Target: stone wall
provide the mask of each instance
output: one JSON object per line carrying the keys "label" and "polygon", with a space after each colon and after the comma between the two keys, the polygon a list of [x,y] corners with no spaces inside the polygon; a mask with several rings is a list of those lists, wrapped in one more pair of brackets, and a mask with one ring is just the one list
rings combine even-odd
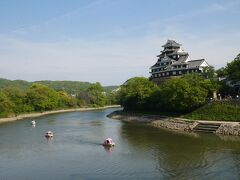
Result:
{"label": "stone wall", "polygon": [[155,127],[162,128],[179,131],[184,131],[191,132],[193,128],[197,125],[197,122],[193,122],[188,120],[184,120],[179,118],[170,118],[165,116],[155,115],[146,115],[129,113],[125,113],[121,111],[116,111],[106,116],[113,119],[116,119],[128,122],[132,122],[147,123],[147,124]]}
{"label": "stone wall", "polygon": [[172,118],[164,116],[156,115],[146,115],[135,113],[128,113],[121,111],[116,111],[108,115],[109,118],[116,119],[128,122],[134,122],[145,123],[152,126],[160,128],[163,128],[171,130],[178,131],[192,132],[194,127],[198,125],[198,123],[203,122],[208,123],[208,122],[221,124],[217,131],[216,130],[216,134],[225,135],[240,136],[240,123],[238,122],[234,122],[214,121],[192,121],[187,119],[177,118]]}
{"label": "stone wall", "polygon": [[240,123],[222,123],[216,132],[216,134],[229,135],[240,136]]}

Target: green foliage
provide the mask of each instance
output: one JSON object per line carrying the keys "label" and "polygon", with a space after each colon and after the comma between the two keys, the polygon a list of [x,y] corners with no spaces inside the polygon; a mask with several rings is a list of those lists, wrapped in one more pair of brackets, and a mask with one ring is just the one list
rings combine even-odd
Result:
{"label": "green foliage", "polygon": [[194,111],[183,116],[182,117],[191,119],[200,120],[215,120],[234,121],[240,121],[240,105],[236,102],[237,103],[231,102],[214,102],[210,104],[207,104]]}
{"label": "green foliage", "polygon": [[236,81],[240,80],[240,54],[237,55],[237,56],[232,62],[228,63],[226,69],[228,76],[229,79],[234,81],[238,80]]}
{"label": "green foliage", "polygon": [[223,67],[217,70],[216,71],[217,77],[222,77],[220,78],[227,77],[228,73],[226,69],[226,68]]}
{"label": "green foliage", "polygon": [[201,81],[199,77],[198,79],[199,81],[191,81],[193,80],[188,78],[190,77],[184,78],[185,77],[178,79],[172,79],[168,80],[162,85],[160,93],[161,93],[162,104],[165,109],[169,111],[187,111],[192,110],[200,106],[205,103],[205,100],[208,94],[208,90],[202,86],[201,85],[205,83]]}
{"label": "green foliage", "polygon": [[3,91],[0,91],[0,117],[6,117],[12,114],[13,114],[14,103],[12,102],[11,101],[6,95]]}
{"label": "green foliage", "polygon": [[24,90],[31,86],[31,83],[26,81],[20,80],[15,80],[13,81],[1,78],[0,79],[0,89],[8,87],[14,87]]}
{"label": "green foliage", "polygon": [[91,84],[87,90],[86,91],[82,91],[79,93],[78,93],[76,97],[78,101],[78,105],[81,107],[92,106],[92,107],[96,107],[108,105],[113,104],[116,102],[116,94],[113,92],[105,92],[103,87],[102,87],[100,83],[96,82],[98,83]]}
{"label": "green foliage", "polygon": [[80,92],[81,91],[83,91],[90,87],[91,83],[86,82],[72,81],[36,81],[38,82],[34,82],[36,83],[48,86],[49,87],[56,90],[61,90],[65,91],[70,94],[76,94]]}
{"label": "green foliage", "polygon": [[27,104],[27,97],[26,91],[24,91],[21,89],[17,87],[6,87],[8,88],[4,88],[3,91],[14,104],[13,112],[16,114],[18,114],[24,112],[30,112],[34,110],[33,106]]}
{"label": "green foliage", "polygon": [[119,86],[103,86],[103,88],[104,92],[109,93],[111,93],[115,90],[119,88]]}
{"label": "green foliage", "polygon": [[[39,83],[31,83],[24,81],[19,80],[13,81],[8,80],[4,79],[0,79],[0,92],[0,117],[6,117],[10,115],[15,115],[28,112],[41,111],[46,111],[50,110],[70,108],[75,107],[86,107],[90,106],[97,107],[112,104],[116,102],[116,98],[115,93],[110,91],[116,87],[107,87],[108,92],[106,93],[100,83],[91,84],[82,82],[60,81],[42,81]],[[43,85],[44,83],[50,86]],[[68,92],[71,92],[70,96]],[[76,97],[76,92],[78,92]]]}
{"label": "green foliage", "polygon": [[155,92],[159,90],[158,86],[152,82],[147,79],[143,77],[137,77],[130,79],[124,83],[121,87],[119,94],[120,100],[120,104],[124,106],[124,108],[129,110],[134,109],[142,109],[146,108],[148,109],[150,105],[151,97]]}
{"label": "green foliage", "polygon": [[87,90],[88,95],[90,103],[91,104],[94,106],[102,106],[106,105],[107,101],[106,95],[104,91],[103,92],[103,88],[99,82],[96,83],[91,85]]}
{"label": "green foliage", "polygon": [[203,72],[201,74],[204,78],[209,79],[215,78],[216,76],[215,70],[213,66],[208,66],[210,67],[205,67],[203,68]]}
{"label": "green foliage", "polygon": [[217,83],[213,80],[203,78],[200,74],[188,74],[178,78],[174,78],[166,80],[159,88],[157,85],[145,78],[139,77],[134,78],[130,79],[123,84],[119,93],[120,104],[124,107],[125,110],[141,110],[148,111],[146,110],[164,112],[162,111],[175,112],[187,112],[195,109],[203,105],[208,97],[212,97],[213,92],[219,88]]}
{"label": "green foliage", "polygon": [[68,107],[76,107],[77,105],[77,99],[73,97],[70,96],[67,92],[63,91],[59,91],[57,92],[58,100],[58,106],[59,108],[63,107],[61,108]]}
{"label": "green foliage", "polygon": [[57,92],[52,89],[51,89],[46,86],[39,84],[33,84],[27,92],[27,102],[33,106],[35,111],[40,111],[51,110],[57,107],[58,105],[58,99]]}
{"label": "green foliage", "polygon": [[[1,78],[0,79],[0,89],[8,87],[14,87],[24,90],[28,89],[31,85],[35,83],[45,85],[57,91],[58,91],[62,90],[68,92],[66,93],[71,94],[75,95],[83,91],[85,91],[90,87],[91,83],[87,82],[73,81],[41,81],[29,82],[21,80],[15,80],[13,81]],[[109,93],[113,92],[111,91],[118,88],[118,86],[106,86],[102,88],[104,89],[103,90],[108,93]]]}

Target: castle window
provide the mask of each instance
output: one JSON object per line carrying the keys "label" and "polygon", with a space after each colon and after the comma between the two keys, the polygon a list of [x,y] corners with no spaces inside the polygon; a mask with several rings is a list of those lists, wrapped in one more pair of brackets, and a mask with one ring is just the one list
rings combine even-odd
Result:
{"label": "castle window", "polygon": [[182,74],[182,71],[179,71],[179,74]]}
{"label": "castle window", "polygon": [[165,73],[162,73],[162,76],[165,76]]}
{"label": "castle window", "polygon": [[169,72],[167,72],[166,74],[168,77],[169,73]]}
{"label": "castle window", "polygon": [[176,75],[176,71],[172,71],[174,72],[171,74]]}

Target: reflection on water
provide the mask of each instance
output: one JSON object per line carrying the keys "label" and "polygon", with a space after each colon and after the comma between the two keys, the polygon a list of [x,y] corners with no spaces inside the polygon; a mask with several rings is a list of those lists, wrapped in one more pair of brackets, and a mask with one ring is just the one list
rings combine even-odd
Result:
{"label": "reflection on water", "polygon": [[[105,116],[115,109],[107,109],[107,110],[84,112],[77,112],[58,114],[37,118],[37,126],[32,129],[29,119],[0,125],[0,179],[33,179],[239,179],[240,175],[240,143],[239,138],[221,137],[209,134],[195,134],[191,135],[174,133],[159,129],[132,123],[123,123],[120,121],[110,119]],[[108,137],[112,137],[117,147],[105,147],[100,144]],[[50,129],[54,132],[54,139],[47,139],[44,136],[45,132]]]}
{"label": "reflection on water", "polygon": [[114,148],[115,147],[111,147],[103,146],[106,152],[110,155],[111,155]]}
{"label": "reflection on water", "polygon": [[158,162],[158,169],[163,178],[169,178],[185,179],[206,178],[223,179],[239,178],[240,176],[239,169],[240,171],[240,143],[233,138],[228,137],[228,141],[224,141],[218,136],[211,134],[201,134],[198,136],[179,135],[179,134],[140,125],[126,123],[122,125],[121,135],[126,138],[134,148],[142,149],[146,153],[151,151],[154,158],[156,158]]}

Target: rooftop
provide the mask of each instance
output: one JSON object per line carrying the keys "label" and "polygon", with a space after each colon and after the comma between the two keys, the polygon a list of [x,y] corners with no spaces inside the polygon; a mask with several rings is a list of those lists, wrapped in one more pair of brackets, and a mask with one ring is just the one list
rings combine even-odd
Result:
{"label": "rooftop", "polygon": [[166,44],[161,47],[167,48],[165,47],[179,47],[182,45],[173,40],[168,40]]}

